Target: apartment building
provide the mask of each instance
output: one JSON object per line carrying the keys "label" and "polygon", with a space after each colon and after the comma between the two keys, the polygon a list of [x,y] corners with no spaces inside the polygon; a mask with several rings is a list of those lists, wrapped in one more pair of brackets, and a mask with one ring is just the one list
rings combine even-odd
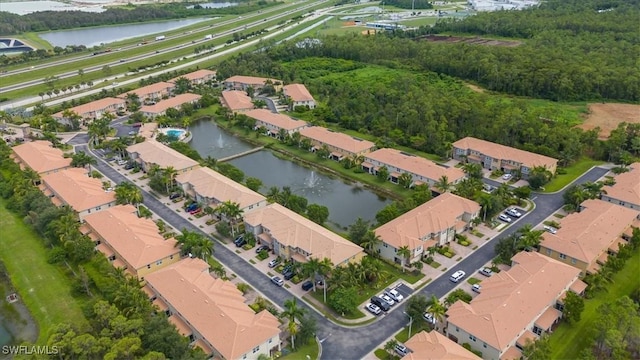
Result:
{"label": "apartment building", "polygon": [[628,208],[640,211],[640,162],[637,162],[629,166],[630,170],[628,172],[620,174],[615,177],[615,185],[609,186],[605,186],[601,199],[605,201],[627,207]]}
{"label": "apartment building", "polygon": [[256,130],[262,127],[267,129],[266,135],[277,137],[281,129],[286,131],[290,135],[307,127],[308,123],[304,121],[295,119],[286,115],[271,112],[270,110],[264,109],[254,109],[244,112],[249,117],[255,119],[255,128]]}
{"label": "apartment building", "polygon": [[256,359],[261,355],[271,356],[271,352],[280,350],[280,321],[266,310],[256,313],[245,303],[246,299],[233,283],[212,277],[209,271],[209,264],[199,259],[187,258],[146,276],[146,285],[143,289],[158,308],[169,316],[169,321],[174,324],[182,335],[188,338],[193,345],[199,347],[212,358],[234,360]]}
{"label": "apartment building", "polygon": [[152,105],[143,105],[139,111],[144,115],[149,118],[154,118],[160,116],[165,115],[168,109],[173,109],[180,110],[184,104],[197,104],[200,99],[201,99],[201,95],[194,94],[188,93],[184,93],[175,96],[158,102]]}
{"label": "apartment building", "polygon": [[581,270],[581,276],[599,271],[600,267],[606,262],[609,254],[617,253],[619,245],[627,243],[631,236],[633,227],[640,227],[639,212],[619,205],[595,199],[591,199],[581,203],[580,212],[572,213],[559,220],[560,227],[555,234],[545,232],[539,247],[539,252],[554,259],[577,268]]}
{"label": "apartment building", "polygon": [[280,257],[302,263],[313,257],[321,260],[327,257],[336,266],[341,266],[350,263],[358,263],[365,255],[362,248],[325,228],[298,214],[276,203],[267,206],[244,215],[245,231],[253,233],[260,243],[269,246]]}
{"label": "apartment building", "polygon": [[250,87],[256,90],[262,89],[265,85],[270,84],[274,87],[276,91],[280,90],[282,86],[282,81],[274,79],[260,77],[236,75],[226,79],[223,83],[225,89],[230,89],[241,90],[245,91]]}
{"label": "apartment building", "polygon": [[373,142],[350,136],[339,132],[335,132],[326,128],[317,126],[311,126],[300,130],[301,138],[306,138],[310,140],[312,145],[311,151],[315,151],[326,146],[330,152],[330,159],[339,161],[346,157],[349,158],[355,158],[361,155],[365,155],[375,149],[375,145]]}
{"label": "apartment building", "polygon": [[423,330],[412,337],[403,344],[410,350],[408,354],[401,358],[403,360],[423,360],[427,359],[434,360],[478,360],[482,359],[475,354],[449,339],[437,331],[428,332]]}
{"label": "apartment building", "polygon": [[217,73],[214,71],[206,69],[201,69],[196,71],[179,76],[168,81],[170,83],[174,84],[178,79],[183,78],[187,79],[192,85],[202,85],[208,82],[216,80]]}
{"label": "apartment building", "polygon": [[96,249],[105,255],[109,261],[115,267],[124,269],[142,282],[146,275],[180,261],[180,249],[176,247],[177,241],[173,238],[165,240],[154,221],[138,217],[136,207],[129,205],[118,205],[97,213],[88,214],[85,218],[85,223],[81,226],[80,231],[91,238],[96,245]]}
{"label": "apartment building", "polygon": [[148,139],[143,142],[132,145],[127,148],[130,158],[136,161],[146,173],[153,165],[157,165],[164,169],[168,167],[172,167],[179,173],[183,173],[198,167],[200,163],[152,139]]}
{"label": "apartment building", "polygon": [[160,82],[141,87],[128,92],[118,95],[118,98],[125,99],[127,98],[129,94],[136,94],[140,100],[143,104],[150,101],[155,102],[159,101],[164,98],[168,97],[172,94],[175,87],[175,84],[168,82]]}
{"label": "apartment building", "polygon": [[29,168],[40,175],[46,175],[52,173],[58,172],[62,170],[71,168],[72,159],[64,157],[63,151],[55,147],[48,141],[34,141],[24,143],[11,148],[12,152],[11,156],[15,162],[19,165],[21,169]]}
{"label": "apartment building", "polygon": [[[107,113],[116,114],[119,109],[124,109],[126,105],[125,99],[108,97],[70,108],[67,110],[81,117],[82,120],[86,121],[90,121],[102,118]],[[70,120],[64,116],[65,111],[61,111],[51,115],[55,120],[63,124],[70,125]]]}
{"label": "apartment building", "polygon": [[468,304],[460,300],[453,304],[446,313],[447,319],[446,329],[449,339],[461,345],[467,343],[472,349],[482,353],[482,358],[486,360],[510,360],[519,359],[522,355],[521,351],[528,339],[534,341],[543,334],[551,331],[562,316],[562,302],[567,291],[581,293],[586,286],[579,278],[580,270],[535,252],[521,252],[512,257],[512,267],[508,270],[497,273],[482,281],[482,292]]}
{"label": "apartment building", "polygon": [[283,94],[290,102],[290,110],[294,109],[298,106],[305,106],[310,109],[314,109],[316,107],[316,103],[313,97],[306,87],[302,84],[291,84],[283,86]]}
{"label": "apartment building", "polygon": [[220,100],[221,104],[226,107],[233,112],[239,112],[253,109],[254,105],[252,100],[244,91],[234,90],[222,91]]}
{"label": "apartment building", "polygon": [[[468,228],[471,221],[479,215],[480,205],[475,202],[450,193],[444,193],[389,222],[375,229],[375,233],[379,236],[382,241],[376,249],[380,256],[396,263],[410,264],[420,260],[427,249],[434,246],[442,246],[454,240],[456,234],[464,231]],[[398,250],[406,245],[411,252],[410,257],[406,259],[398,255]]]}
{"label": "apartment building", "polygon": [[491,170],[498,170],[508,173],[515,171],[520,171],[522,177],[526,179],[531,171],[536,167],[544,167],[552,173],[555,173],[558,160],[550,157],[495,143],[471,137],[467,137],[453,143],[453,157],[457,160],[480,164],[483,168]]}

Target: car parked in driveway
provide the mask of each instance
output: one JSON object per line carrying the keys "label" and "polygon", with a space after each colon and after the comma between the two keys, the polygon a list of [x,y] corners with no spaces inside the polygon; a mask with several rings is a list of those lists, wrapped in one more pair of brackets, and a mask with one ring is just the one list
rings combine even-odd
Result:
{"label": "car parked in driveway", "polygon": [[493,272],[491,268],[484,267],[479,271],[480,273],[481,274],[485,276],[490,277],[492,276]]}
{"label": "car parked in driveway", "polygon": [[182,195],[179,193],[172,193],[169,198],[171,200],[173,200],[181,197]]}
{"label": "car parked in driveway", "polygon": [[260,253],[262,251],[267,251],[269,250],[269,246],[265,245],[262,245],[256,248],[256,253]]}
{"label": "car parked in driveway", "polygon": [[507,209],[505,212],[507,215],[512,216],[516,218],[520,218],[522,215],[521,213],[516,210],[516,209],[512,207],[512,208]]}
{"label": "car parked in driveway", "polygon": [[396,289],[390,289],[387,291],[385,291],[385,295],[386,295],[393,299],[394,301],[399,303],[400,302],[404,299],[403,295],[399,293]]}
{"label": "car parked in driveway", "polygon": [[507,223],[511,223],[512,219],[508,216],[504,214],[501,214],[497,217],[501,220]]}
{"label": "car parked in driveway", "polygon": [[313,288],[313,282],[311,281],[305,281],[301,286],[303,291],[308,291]]}
{"label": "car parked in driveway", "polygon": [[390,306],[391,306],[395,305],[395,301],[392,298],[385,294],[381,294],[383,295],[378,296],[383,300]]}
{"label": "car parked in driveway", "polygon": [[509,180],[514,176],[511,174],[504,174],[502,177],[503,180]]}
{"label": "car parked in driveway", "polygon": [[268,263],[268,267],[271,268],[273,268],[277,266],[280,262],[281,261],[277,259],[273,259]]}
{"label": "car parked in driveway", "polygon": [[244,238],[243,236],[238,236],[234,241],[234,245],[235,243],[236,247],[240,247],[244,246],[247,242]]}
{"label": "car parked in driveway", "polygon": [[407,355],[409,351],[407,347],[405,345],[401,344],[396,344],[394,347],[394,351],[399,355],[402,357],[406,356]]}
{"label": "car parked in driveway", "polygon": [[381,312],[381,308],[376,305],[372,303],[367,303],[365,307],[369,312],[375,315],[379,315]]}
{"label": "car parked in driveway", "polygon": [[282,287],[284,284],[284,280],[281,278],[277,276],[273,276],[271,279],[272,283],[273,283],[278,286]]}
{"label": "car parked in driveway", "polygon": [[427,312],[423,314],[423,318],[427,323],[432,324],[436,324],[437,321],[435,317],[430,313]]}
{"label": "car parked in driveway", "polygon": [[557,233],[557,229],[554,228],[550,226],[546,226],[546,225],[542,228],[546,231],[552,234],[556,234]]}
{"label": "car parked in driveway", "polygon": [[474,284],[472,287],[472,291],[477,292],[475,293],[480,293],[481,291],[481,285],[479,284]]}

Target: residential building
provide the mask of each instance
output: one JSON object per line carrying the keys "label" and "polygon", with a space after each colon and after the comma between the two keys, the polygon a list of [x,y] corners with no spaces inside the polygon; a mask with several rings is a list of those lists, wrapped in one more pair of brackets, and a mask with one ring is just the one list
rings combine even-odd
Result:
{"label": "residential building", "polygon": [[605,201],[623,206],[640,211],[640,162],[635,163],[630,165],[630,169],[628,172],[620,174],[615,177],[615,184],[611,186],[605,186],[601,199]]}
{"label": "residential building", "polygon": [[246,113],[244,114],[256,120],[255,127],[256,130],[262,127],[266,128],[268,135],[276,137],[282,128],[290,135],[293,133],[301,130],[308,126],[308,123],[304,121],[295,119],[286,115],[271,112],[270,110],[264,109],[255,109],[244,112]]}
{"label": "residential building", "polygon": [[427,249],[431,247],[445,245],[454,240],[455,236],[468,228],[471,221],[479,215],[480,206],[475,202],[450,193],[444,193],[389,222],[374,230],[383,242],[377,246],[377,251],[382,257],[401,264],[404,259],[397,254],[399,249],[406,246],[412,253],[406,262],[411,263],[419,261]]}
{"label": "residential building", "polygon": [[156,102],[168,97],[172,94],[175,87],[175,84],[168,82],[160,82],[148,85],[147,85],[119,95],[118,97],[122,99],[126,99],[129,94],[136,94],[138,97],[140,102],[144,104],[146,102]]}
{"label": "residential building", "polygon": [[389,148],[383,148],[372,152],[366,155],[361,167],[368,173],[376,175],[380,167],[386,167],[390,175],[389,180],[393,183],[398,184],[400,176],[404,173],[411,175],[412,182],[412,186],[425,184],[431,189],[444,175],[450,184],[455,185],[464,179],[465,173],[458,168],[441,166],[431,161],[416,155]]}
{"label": "residential building", "polygon": [[617,253],[619,245],[627,243],[631,236],[633,227],[640,227],[639,212],[619,205],[599,200],[591,199],[581,203],[580,212],[572,213],[559,220],[560,227],[555,234],[545,232],[539,247],[539,252],[552,258],[580,269],[583,275],[597,272],[607,260],[609,254]]}
{"label": "residential building", "polygon": [[85,223],[80,227],[81,232],[93,240],[96,245],[96,249],[105,255],[114,267],[122,268],[141,281],[148,274],[163,268],[180,260],[180,249],[176,246],[177,242],[174,238],[166,239],[160,234],[156,224],[152,219],[138,218],[136,206],[128,205],[118,205],[100,212],[90,214],[85,217]]}
{"label": "residential building", "polygon": [[323,227],[277,203],[274,203],[244,215],[245,231],[253,233],[260,243],[271,247],[275,254],[285,259],[292,259],[297,262],[303,263],[312,258],[322,260],[327,257],[335,266],[341,266],[350,263],[357,263],[365,256],[362,248]]}
{"label": "residential building", "polygon": [[147,172],[153,165],[157,165],[161,168],[173,167],[179,173],[183,173],[199,166],[198,162],[152,139],[148,139],[143,142],[132,145],[127,148],[130,158],[134,160],[141,165],[143,171]]}
{"label": "residential building", "polygon": [[168,82],[176,84],[174,83],[180,78],[186,78],[193,85],[201,85],[211,81],[215,81],[217,75],[216,71],[205,69],[201,69],[196,71],[179,76],[168,81]]}
{"label": "residential building", "polygon": [[313,97],[308,90],[303,84],[290,84],[283,87],[283,95],[291,101],[290,106],[290,110],[294,109],[298,106],[305,106],[310,109],[314,109],[316,107],[316,103]]}
{"label": "residential building", "polygon": [[265,197],[254,191],[228,178],[209,168],[204,167],[200,167],[176,176],[175,180],[178,185],[181,186],[184,192],[200,203],[206,204],[214,208],[221,203],[228,201],[238,204],[240,208],[245,214],[253,210],[267,206],[267,201]]}
{"label": "residential building", "polygon": [[45,175],[66,169],[71,168],[72,159],[64,157],[63,151],[57,148],[53,147],[49,141],[35,141],[24,143],[11,148],[13,153],[11,155],[15,162],[19,164],[21,169],[29,168],[40,175]]}
{"label": "residential building", "polygon": [[[80,116],[83,121],[90,121],[102,118],[107,113],[116,114],[119,109],[123,109],[126,107],[126,103],[124,99],[108,97],[70,108],[67,110]],[[61,111],[52,115],[53,118],[60,123],[70,125],[69,119],[65,117],[65,111]]]}
{"label": "residential building", "polygon": [[312,151],[316,151],[324,146],[329,150],[331,159],[339,161],[346,157],[353,158],[370,153],[376,146],[373,142],[350,136],[339,132],[335,132],[326,128],[317,126],[311,126],[300,130],[301,138],[308,138],[311,142],[312,146]]}
{"label": "residential building", "polygon": [[428,359],[433,360],[478,360],[482,359],[475,354],[449,339],[437,331],[428,332],[423,330],[407,340],[404,344],[410,351],[407,355],[401,358],[403,360],[424,360]]}
{"label": "residential building", "polygon": [[88,215],[111,207],[116,205],[116,197],[113,191],[103,189],[103,185],[100,179],[89,177],[88,169],[80,168],[71,168],[47,174],[42,177],[42,181],[40,187],[44,194],[49,197],[55,206],[68,206],[75,211],[81,222]]}
{"label": "residential building", "polygon": [[482,292],[468,304],[459,300],[450,307],[446,313],[447,319],[446,332],[451,340],[459,344],[468,343],[472,349],[482,353],[482,358],[487,360],[510,359],[520,359],[522,350],[527,339],[535,340],[541,335],[552,331],[554,326],[562,316],[563,300],[568,290],[579,294],[587,287],[579,278],[580,270],[534,252],[521,252],[512,257],[512,267],[508,270],[502,271],[482,281]]}
{"label": "residential building", "polygon": [[195,104],[201,99],[201,95],[194,94],[188,93],[183,93],[158,102],[152,105],[144,105],[140,108],[140,112],[144,115],[150,118],[154,118],[158,116],[165,115],[167,110],[172,108],[178,110],[180,110],[183,104]]}
{"label": "residential building", "polygon": [[227,91],[223,91],[220,100],[221,104],[226,107],[233,112],[237,112],[254,109],[254,105],[252,99],[247,95],[245,91],[235,90],[229,90]]}
{"label": "residential building", "polygon": [[531,171],[536,167],[543,167],[555,174],[558,160],[550,157],[495,143],[471,137],[467,137],[453,143],[453,159],[480,164],[483,168],[491,170],[498,170],[508,173],[515,171],[520,171],[522,177],[526,179]]}
{"label": "residential building", "polygon": [[258,90],[262,89],[265,85],[270,84],[273,86],[276,91],[279,91],[282,86],[282,81],[274,79],[258,77],[237,75],[229,78],[225,80],[223,84],[225,89],[230,89],[241,90],[245,91],[249,88],[253,88],[254,90]]}
{"label": "residential building", "polygon": [[233,360],[240,359],[256,359],[263,354],[271,357],[271,350],[280,351],[280,337],[279,320],[265,309],[257,314],[245,303],[245,298],[233,283],[212,277],[207,263],[197,258],[187,258],[146,276],[146,286],[142,289],[148,293],[154,304],[169,316],[169,322],[173,323],[182,335],[189,338],[190,342],[199,347],[212,358]]}

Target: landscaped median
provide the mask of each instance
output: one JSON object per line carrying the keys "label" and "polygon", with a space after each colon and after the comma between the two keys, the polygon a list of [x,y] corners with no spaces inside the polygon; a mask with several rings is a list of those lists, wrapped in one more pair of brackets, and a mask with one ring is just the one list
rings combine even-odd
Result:
{"label": "landscaped median", "polygon": [[39,333],[37,344],[45,344],[52,327],[62,323],[67,323],[82,328],[88,324],[81,309],[82,303],[71,295],[72,286],[69,277],[64,274],[59,267],[48,263],[46,250],[40,237],[17,216],[5,208],[6,200],[0,199],[0,226],[2,237],[0,244],[0,257],[20,298],[24,303],[39,326]]}

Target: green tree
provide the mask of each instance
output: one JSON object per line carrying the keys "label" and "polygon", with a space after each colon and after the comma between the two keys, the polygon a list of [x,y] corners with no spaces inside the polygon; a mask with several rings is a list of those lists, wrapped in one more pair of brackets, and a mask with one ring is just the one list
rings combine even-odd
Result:
{"label": "green tree", "polygon": [[445,317],[447,309],[446,309],[445,305],[440,302],[433,294],[430,300],[429,299],[429,304],[427,308],[427,312],[428,312],[437,320],[438,324],[444,324]]}
{"label": "green tree", "polygon": [[553,175],[549,170],[541,166],[537,166],[532,169],[530,173],[528,178],[529,184],[532,189],[537,190],[550,181]]}
{"label": "green tree", "polygon": [[357,307],[359,302],[358,301],[357,290],[351,286],[346,288],[338,288],[333,291],[329,297],[328,302],[329,306],[334,309],[337,313],[344,315],[353,312]]}
{"label": "green tree", "polygon": [[580,321],[582,311],[584,310],[584,299],[580,296],[571,291],[567,291],[566,296],[564,300],[564,304],[563,317],[570,323],[576,323]]}
{"label": "green tree", "polygon": [[354,244],[360,245],[364,237],[369,230],[369,222],[362,219],[359,216],[353,224],[349,226],[349,238]]}
{"label": "green tree", "polygon": [[308,205],[306,210],[307,212],[307,217],[312,221],[316,223],[321,225],[325,223],[329,216],[329,211],[327,207],[322,205],[313,204]]}
{"label": "green tree", "polygon": [[398,182],[402,187],[406,188],[410,188],[410,187],[413,182],[412,176],[408,173],[404,172],[398,176]]}
{"label": "green tree", "polygon": [[395,348],[397,344],[398,346],[398,342],[396,339],[392,339],[388,341],[387,341],[384,346],[384,350],[387,352],[388,358],[388,359],[392,359],[394,358]]}
{"label": "green tree", "polygon": [[248,188],[254,191],[259,192],[259,191],[263,185],[262,181],[260,179],[253,177],[247,177],[245,183]]}
{"label": "green tree", "polygon": [[294,297],[285,301],[284,306],[285,310],[281,313],[281,317],[288,319],[289,323],[288,328],[291,336],[292,348],[296,349],[295,348],[295,336],[297,332],[297,328],[296,321],[304,316],[306,309],[299,307],[297,303],[297,298]]}
{"label": "green tree", "polygon": [[372,230],[368,230],[364,235],[360,244],[369,254],[373,256],[375,254],[375,249],[383,242],[381,238]]}
{"label": "green tree", "polygon": [[407,245],[398,248],[396,254],[402,259],[402,263],[403,273],[405,269],[405,267],[409,262],[412,252]]}
{"label": "green tree", "polygon": [[435,188],[441,192],[444,193],[450,190],[453,186],[453,184],[451,183],[446,175],[442,175],[434,185]]}
{"label": "green tree", "polygon": [[141,190],[136,186],[132,183],[126,181],[119,184],[115,186],[116,204],[129,204],[136,205],[142,203],[143,197]]}
{"label": "green tree", "polygon": [[426,311],[428,304],[429,306],[429,300],[423,295],[419,294],[408,298],[405,312],[415,321],[422,321],[424,312]]}
{"label": "green tree", "polygon": [[378,181],[383,182],[387,181],[389,178],[389,171],[387,167],[385,166],[381,166],[377,171],[376,178],[377,176]]}
{"label": "green tree", "polygon": [[97,164],[97,160],[91,156],[82,151],[80,151],[77,153],[72,155],[72,159],[71,166],[80,168],[84,168],[88,165],[95,165]]}
{"label": "green tree", "polygon": [[522,351],[523,357],[528,360],[545,360],[550,359],[552,354],[552,350],[549,343],[549,335],[544,335],[537,340],[533,341],[527,339],[524,347]]}

